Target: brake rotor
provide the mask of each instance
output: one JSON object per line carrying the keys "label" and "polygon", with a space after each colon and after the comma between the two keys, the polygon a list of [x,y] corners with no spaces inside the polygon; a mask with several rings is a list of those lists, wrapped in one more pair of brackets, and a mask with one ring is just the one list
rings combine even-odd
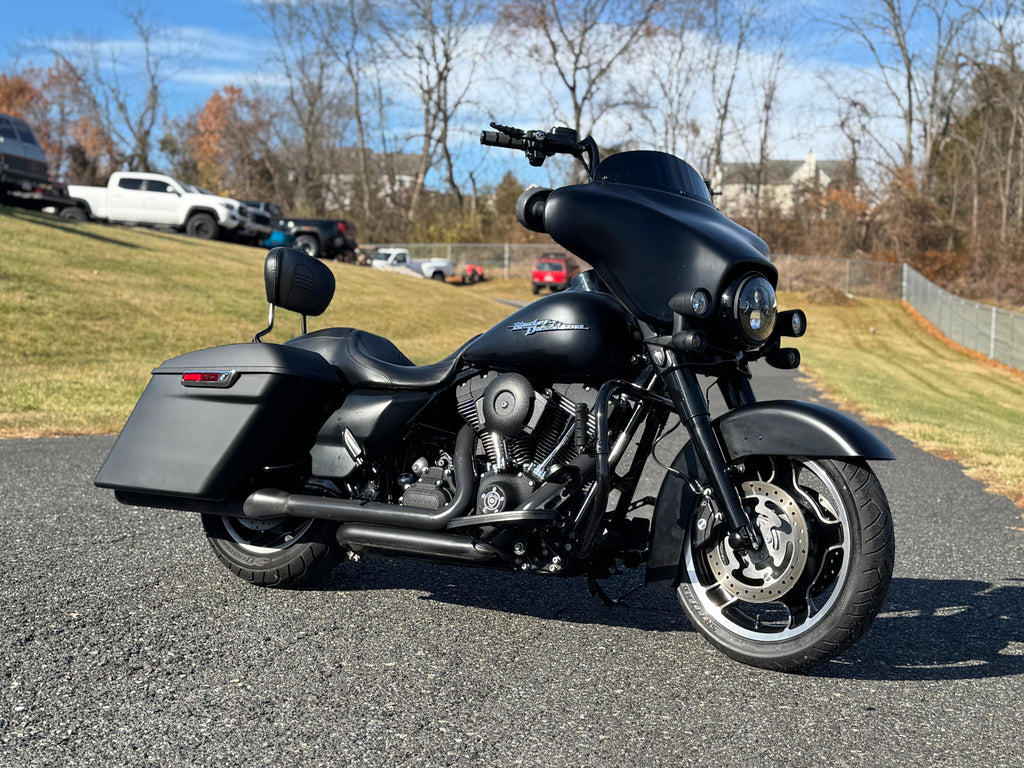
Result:
{"label": "brake rotor", "polygon": [[778,600],[791,590],[803,574],[808,558],[808,532],[802,511],[789,493],[774,484],[758,481],[749,481],[742,484],[740,493],[746,507],[754,509],[755,521],[771,559],[756,566],[733,550],[726,537],[707,552],[707,562],[716,581],[731,594],[743,601],[754,603],[767,603]]}

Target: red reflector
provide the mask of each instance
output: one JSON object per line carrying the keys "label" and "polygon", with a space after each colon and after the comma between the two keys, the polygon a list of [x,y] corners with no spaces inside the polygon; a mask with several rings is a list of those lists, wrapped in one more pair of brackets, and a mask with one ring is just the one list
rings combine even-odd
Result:
{"label": "red reflector", "polygon": [[181,377],[181,383],[184,386],[195,387],[206,387],[227,388],[233,385],[237,377],[237,373],[232,370],[220,370],[218,371],[188,371],[183,373]]}
{"label": "red reflector", "polygon": [[345,233],[347,228],[345,223],[339,221],[337,225],[337,230],[338,228],[339,233]]}

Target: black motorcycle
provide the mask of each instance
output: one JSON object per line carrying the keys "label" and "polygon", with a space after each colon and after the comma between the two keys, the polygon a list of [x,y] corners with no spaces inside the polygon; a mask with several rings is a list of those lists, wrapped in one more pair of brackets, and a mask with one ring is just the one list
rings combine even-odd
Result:
{"label": "black motorcycle", "polygon": [[[688,619],[712,644],[739,661],[776,670],[802,671],[842,653],[867,629],[883,603],[893,568],[894,546],[889,504],[866,460],[894,458],[884,444],[853,420],[817,405],[788,400],[756,402],[748,363],[760,359],[782,369],[796,368],[800,355],[780,342],[805,333],[805,313],[776,308],[777,273],[764,242],[717,211],[704,179],[688,164],[665,153],[631,150],[600,161],[597,143],[563,127],[543,133],[492,125],[482,144],[523,150],[534,166],[559,153],[577,157],[588,171],[589,183],[525,191],[517,203],[516,218],[529,229],[545,233],[592,266],[565,291],[535,301],[433,365],[416,366],[386,338],[351,327],[306,332],[306,317],[323,314],[336,288],[330,268],[300,252],[280,247],[269,252],[264,265],[270,324],[249,343],[205,349],[159,365],[95,481],[127,504],[199,512],[216,557],[241,578],[263,586],[298,587],[334,567],[343,557],[396,556],[549,575],[588,577],[594,593],[611,602],[598,579],[642,565],[647,587],[675,589]],[[658,440],[681,423],[688,439],[666,473],[657,498],[634,496]],[[260,343],[273,326],[275,307],[302,314],[302,335],[283,344]],[[713,419],[705,392],[716,382],[726,409]]]}

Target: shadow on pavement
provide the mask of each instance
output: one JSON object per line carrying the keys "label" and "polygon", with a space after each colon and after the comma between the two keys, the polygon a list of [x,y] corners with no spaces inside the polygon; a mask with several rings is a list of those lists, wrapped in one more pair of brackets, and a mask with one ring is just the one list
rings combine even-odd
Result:
{"label": "shadow on pavement", "polygon": [[[1024,578],[995,584],[981,581],[912,579],[894,579],[885,605],[868,634],[839,659],[813,671],[813,676],[855,679],[902,680],[967,680],[1024,674]],[[410,590],[424,593],[419,599],[572,623],[631,628],[648,632],[689,632],[693,631],[672,593],[641,590],[629,596],[624,603],[610,608],[590,594],[584,578],[564,579],[417,563],[368,559],[358,565],[339,568],[318,588],[325,590]],[[601,583],[612,596],[622,595],[642,582],[642,572],[631,572]]]}
{"label": "shadow on pavement", "polygon": [[885,606],[868,634],[838,661],[821,668],[814,674],[855,679],[904,680],[967,680],[1024,674],[1024,579],[1009,580],[994,584],[982,581],[913,579],[894,579]]}

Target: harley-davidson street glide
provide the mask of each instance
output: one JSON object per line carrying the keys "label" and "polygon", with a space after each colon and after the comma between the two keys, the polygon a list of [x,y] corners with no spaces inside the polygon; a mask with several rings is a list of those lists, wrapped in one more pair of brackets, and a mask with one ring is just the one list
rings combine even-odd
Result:
{"label": "harley-davidson street glide", "polygon": [[[855,421],[818,405],[788,400],[757,402],[748,364],[760,358],[779,368],[797,368],[800,355],[781,343],[806,331],[805,313],[776,308],[777,273],[764,242],[717,211],[703,177],[681,159],[659,152],[630,150],[601,161],[596,143],[568,128],[529,132],[493,124],[482,144],[522,150],[534,166],[559,153],[581,160],[590,182],[523,192],[515,213],[525,228],[545,233],[593,267],[572,280],[571,289],[536,300],[434,365],[416,366],[387,339],[353,327],[306,331],[306,317],[324,313],[336,286],[331,269],[295,249],[270,250],[264,266],[270,325],[250,342],[200,350],[159,365],[94,482],[130,505],[198,512],[215,555],[235,574],[257,585],[298,588],[347,558],[369,555],[406,557],[558,577],[587,576],[593,592],[611,603],[599,580],[626,567],[642,567],[648,588],[674,589],[690,622],[708,641],[735,660],[775,670],[802,671],[838,656],[867,629],[884,601],[893,568],[894,544],[889,506],[868,461],[894,458],[883,443]],[[633,498],[657,442],[674,423],[688,439],[671,464],[656,498]],[[280,345],[260,342],[273,326],[275,307],[302,314],[302,335]],[[705,392],[717,382],[725,411],[713,419]]]}

